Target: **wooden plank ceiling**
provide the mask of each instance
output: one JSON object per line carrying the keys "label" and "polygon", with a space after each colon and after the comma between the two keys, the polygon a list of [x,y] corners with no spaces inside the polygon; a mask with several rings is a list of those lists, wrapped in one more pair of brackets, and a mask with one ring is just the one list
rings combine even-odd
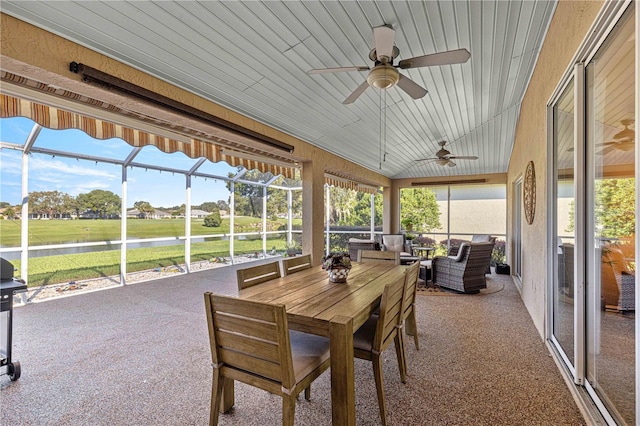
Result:
{"label": "wooden plank ceiling", "polygon": [[[202,96],[392,178],[464,175],[507,172],[521,102],[556,3],[555,1],[535,1],[294,1],[120,2],[18,1],[2,0],[2,12],[41,27]],[[353,104],[345,105],[341,102],[366,79],[367,72],[347,72],[310,75],[308,71],[314,68],[358,66],[374,66],[368,55],[374,45],[372,28],[389,24],[395,31],[395,44],[400,52],[397,60],[466,47],[472,55],[467,63],[400,70],[402,74],[428,90],[427,95],[415,101],[398,87],[382,90],[369,87]],[[443,139],[453,155],[478,156],[479,160],[458,160],[455,167],[441,166],[432,161],[415,161],[434,155]]]}

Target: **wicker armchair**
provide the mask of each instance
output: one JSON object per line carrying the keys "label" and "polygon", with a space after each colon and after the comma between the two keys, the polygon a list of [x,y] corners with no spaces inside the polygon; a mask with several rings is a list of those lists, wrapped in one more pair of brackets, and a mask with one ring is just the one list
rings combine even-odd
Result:
{"label": "wicker armchair", "polygon": [[489,266],[494,243],[489,242],[481,243],[464,243],[460,246],[457,256],[436,256],[432,261],[432,266],[433,282],[441,287],[446,288],[465,293],[478,293],[480,289],[486,288],[486,280],[485,273],[488,264]]}
{"label": "wicker armchair", "polygon": [[[490,235],[484,234],[479,234],[472,237],[471,243],[490,242],[492,245],[492,251],[495,246],[495,242],[497,237],[494,237]],[[460,246],[456,245],[452,245],[449,249],[448,254],[450,256],[457,256],[458,252]],[[491,274],[491,260],[486,269],[485,274]]]}

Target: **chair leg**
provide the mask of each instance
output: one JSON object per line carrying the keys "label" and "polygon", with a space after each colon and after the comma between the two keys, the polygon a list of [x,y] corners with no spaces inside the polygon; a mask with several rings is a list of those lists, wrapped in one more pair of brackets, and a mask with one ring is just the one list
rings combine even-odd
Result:
{"label": "chair leg", "polygon": [[310,385],[306,388],[305,389],[305,398],[306,400],[310,400],[311,394],[311,385]]}
{"label": "chair leg", "polygon": [[396,334],[394,341],[395,343],[396,354],[398,362],[400,377],[402,383],[406,383],[406,374],[407,370],[406,361],[405,345],[402,330],[401,328]]}
{"label": "chair leg", "polygon": [[416,349],[417,350],[419,350],[418,333],[417,328],[417,324],[415,310],[415,306],[411,311],[407,320],[407,322],[411,324],[411,328],[413,329],[413,336]]}
{"label": "chair leg", "polygon": [[216,426],[218,423],[219,415],[222,402],[222,397],[224,380],[221,376],[219,369],[213,369],[212,393],[211,397],[210,426]]}
{"label": "chair leg", "polygon": [[376,387],[379,407],[382,424],[383,426],[387,426],[386,415],[386,410],[384,394],[384,385],[382,373],[382,359],[380,354],[374,355],[372,360],[374,376]]}
{"label": "chair leg", "polygon": [[295,413],[296,397],[289,395],[283,395],[282,414],[282,426],[294,426]]}

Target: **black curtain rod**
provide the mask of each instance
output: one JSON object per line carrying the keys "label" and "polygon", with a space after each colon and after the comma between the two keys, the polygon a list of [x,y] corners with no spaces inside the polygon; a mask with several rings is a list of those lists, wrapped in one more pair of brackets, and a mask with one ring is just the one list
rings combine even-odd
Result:
{"label": "black curtain rod", "polygon": [[213,124],[225,130],[241,136],[248,137],[274,148],[292,153],[295,150],[293,146],[280,141],[245,128],[236,124],[202,111],[141,87],[80,63],[70,62],[70,72],[81,74],[84,82],[97,84],[108,89],[113,89],[136,97],[162,107],[188,116],[199,120],[209,124]]}

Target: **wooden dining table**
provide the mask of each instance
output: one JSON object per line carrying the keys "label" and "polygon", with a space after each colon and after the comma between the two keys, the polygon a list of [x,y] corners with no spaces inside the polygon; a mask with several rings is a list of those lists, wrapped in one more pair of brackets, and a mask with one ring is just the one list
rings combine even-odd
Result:
{"label": "wooden dining table", "polygon": [[[384,262],[353,263],[346,283],[329,282],[327,271],[318,266],[283,277],[271,280],[238,292],[238,298],[249,300],[285,304],[289,328],[330,338],[332,421],[334,425],[355,425],[355,390],[353,334],[369,317],[372,312],[378,307],[385,285],[404,275],[407,266]],[[222,411],[227,411],[234,405],[233,382],[225,383]]]}

